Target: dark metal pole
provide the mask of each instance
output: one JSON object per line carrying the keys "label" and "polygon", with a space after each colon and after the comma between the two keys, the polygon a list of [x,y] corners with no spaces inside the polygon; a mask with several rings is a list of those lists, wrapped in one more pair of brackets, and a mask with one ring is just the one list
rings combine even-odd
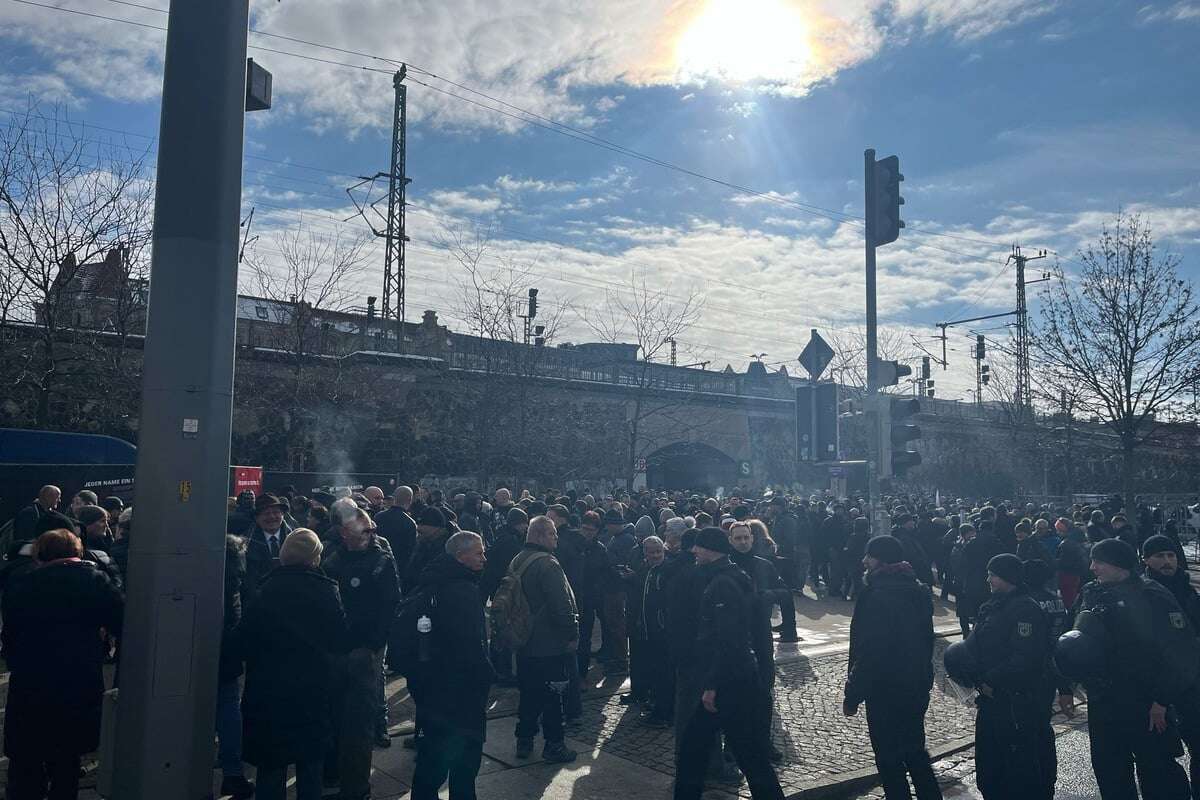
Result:
{"label": "dark metal pole", "polygon": [[876,526],[872,531],[874,536],[884,531],[878,527],[882,512],[879,483],[880,455],[878,399],[878,379],[875,226],[873,207],[876,197],[875,174],[875,149],[867,149],[864,154],[865,222],[866,343],[867,375],[867,394],[865,408],[867,414],[869,435],[868,480],[869,501],[874,511],[873,520]]}
{"label": "dark metal pole", "polygon": [[235,338],[235,312],[242,149],[246,95],[248,0],[171,0],[162,99],[151,278],[135,498],[138,526],[131,539],[127,609],[121,659],[113,797],[117,800],[198,800],[211,797],[218,660],[223,613],[223,581]]}

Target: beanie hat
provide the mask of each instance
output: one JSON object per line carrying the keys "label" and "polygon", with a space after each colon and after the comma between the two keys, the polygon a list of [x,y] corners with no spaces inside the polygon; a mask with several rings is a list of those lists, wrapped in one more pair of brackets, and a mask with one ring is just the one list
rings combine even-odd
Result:
{"label": "beanie hat", "polygon": [[886,564],[895,564],[904,560],[903,548],[901,542],[895,537],[888,535],[882,535],[871,538],[867,543],[866,554]]}
{"label": "beanie hat", "polygon": [[80,508],[76,516],[81,525],[86,527],[97,522],[108,518],[107,512],[101,507],[93,505],[87,505]]}
{"label": "beanie hat", "polygon": [[716,527],[707,527],[700,530],[697,534],[695,542],[695,546],[703,548],[728,555],[732,552],[732,547],[725,532]]}
{"label": "beanie hat", "polygon": [[611,508],[605,513],[604,518],[605,524],[624,524],[625,521],[624,516],[621,511],[615,508]]}
{"label": "beanie hat", "polygon": [[635,526],[635,536],[640,540],[655,534],[656,530],[653,519],[647,515],[643,515],[638,520]]}
{"label": "beanie hat", "polygon": [[1091,559],[1133,572],[1138,570],[1138,558],[1136,553],[1130,545],[1120,539],[1110,538],[1096,543],[1091,550]]}
{"label": "beanie hat", "polygon": [[1176,546],[1174,541],[1165,535],[1159,534],[1148,537],[1142,546],[1142,557],[1147,558],[1158,553],[1165,552],[1176,552]]}
{"label": "beanie hat", "polygon": [[445,516],[440,509],[431,506],[424,509],[419,516],[417,520],[418,525],[430,526],[440,528],[444,528],[446,524]]}
{"label": "beanie hat", "polygon": [[1016,555],[1009,553],[1002,553],[990,559],[987,565],[988,572],[1015,586],[1024,584],[1024,568],[1022,562]]}
{"label": "beanie hat", "polygon": [[309,529],[301,528],[293,531],[285,537],[279,552],[279,559],[281,564],[287,566],[311,564],[315,558],[321,554],[323,547],[317,535]]}
{"label": "beanie hat", "polygon": [[687,523],[683,518],[677,517],[672,517],[665,522],[665,533],[669,535],[675,533],[682,535],[687,529]]}
{"label": "beanie hat", "polygon": [[695,544],[697,536],[697,531],[693,528],[689,528],[682,533],[681,540],[681,550],[686,552],[691,550],[691,549]]}
{"label": "beanie hat", "polygon": [[511,527],[521,524],[527,524],[529,520],[528,514],[520,508],[515,506],[506,513],[506,523]]}

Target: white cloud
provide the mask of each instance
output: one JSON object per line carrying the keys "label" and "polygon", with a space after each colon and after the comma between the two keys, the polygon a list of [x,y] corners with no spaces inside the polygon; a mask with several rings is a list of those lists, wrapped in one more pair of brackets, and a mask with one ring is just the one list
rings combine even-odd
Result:
{"label": "white cloud", "polygon": [[517,177],[506,174],[496,179],[494,183],[497,189],[503,192],[521,193],[519,192],[548,193],[570,192],[578,189],[578,184],[572,181],[565,181],[559,182]]}
{"label": "white cloud", "polygon": [[1184,0],[1168,6],[1161,6],[1147,5],[1140,8],[1137,17],[1139,24],[1148,25],[1163,22],[1195,22],[1200,21],[1200,3]]}
{"label": "white cloud", "polygon": [[[426,88],[420,81],[489,105],[495,102],[435,80],[420,70],[431,70],[541,115],[580,126],[590,126],[624,99],[622,94],[604,94],[589,104],[576,99],[577,89],[702,84],[704,77],[689,78],[674,49],[685,31],[702,15],[709,0],[603,0],[582,4],[560,0],[446,0],[406,5],[400,14],[393,0],[253,0],[254,27],[267,31],[404,61],[410,64],[410,118],[450,129],[519,129],[523,123]],[[797,96],[874,56],[891,37],[901,42],[915,33],[947,30],[961,40],[973,40],[1043,13],[1053,4],[1023,0],[770,0],[792,6],[804,22],[806,58],[786,61],[743,88]],[[69,93],[91,92],[118,100],[151,101],[160,90],[164,35],[159,31],[10,3],[0,6],[0,36],[33,47]],[[299,122],[315,129],[388,127],[392,109],[390,75],[300,60],[278,53],[261,53],[261,59],[275,75],[276,105],[271,117],[274,124]],[[393,63],[253,35],[250,44],[392,71]],[[100,0],[81,0],[73,7],[155,25],[165,25],[165,15],[125,6],[116,9]],[[738,48],[753,53],[753,41]]]}
{"label": "white cloud", "polygon": [[497,197],[480,196],[459,190],[435,190],[428,195],[430,203],[438,209],[446,212],[470,215],[480,215],[493,214],[501,210],[504,206],[503,202]]}

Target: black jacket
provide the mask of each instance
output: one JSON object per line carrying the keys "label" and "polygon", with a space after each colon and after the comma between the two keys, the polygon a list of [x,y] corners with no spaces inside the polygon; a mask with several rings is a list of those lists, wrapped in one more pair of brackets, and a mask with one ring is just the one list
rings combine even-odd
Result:
{"label": "black jacket", "polygon": [[1089,609],[1102,620],[1106,634],[1106,659],[1104,680],[1086,683],[1090,702],[1098,699],[1101,703],[1128,700],[1170,705],[1196,683],[1200,657],[1196,636],[1187,615],[1179,606],[1171,592],[1157,582],[1133,574],[1124,582],[1104,585],[1096,580],[1085,585],[1074,610]]}
{"label": "black jacket", "polygon": [[1050,656],[1050,638],[1046,616],[1025,588],[1019,587],[1009,592],[996,594],[980,608],[978,620],[967,641],[978,666],[977,683],[992,687],[995,691],[1010,694],[1031,694],[1041,700],[1040,690],[1044,687],[1046,665]]}
{"label": "black jacket", "polygon": [[1162,585],[1173,595],[1180,607],[1188,617],[1194,632],[1200,635],[1200,595],[1192,586],[1187,572],[1180,567],[1171,578],[1147,568],[1146,577]]}
{"label": "black jacket", "polygon": [[267,575],[254,602],[247,607],[233,637],[238,653],[245,659],[246,673],[242,705],[244,731],[243,758],[258,767],[279,767],[320,758],[332,743],[333,721],[331,699],[336,693],[336,657],[346,650],[348,627],[336,581],[316,570],[293,566],[283,566]]}
{"label": "black jacket", "polygon": [[[274,567],[278,566],[278,558],[273,558],[265,535],[260,527],[255,524],[246,536],[246,579],[245,584],[247,596],[252,597],[256,592],[258,586],[265,577]],[[285,521],[279,531],[280,546],[291,531]]]}
{"label": "black jacket", "polygon": [[107,576],[90,562],[70,560],[43,565],[14,577],[6,588],[3,601],[3,627],[0,637],[10,673],[4,730],[6,756],[40,761],[52,752],[79,755],[95,750],[99,743],[102,696],[105,688],[102,668],[105,654],[101,645],[100,629],[119,637],[123,618],[123,597]]}
{"label": "black jacket", "polygon": [[692,553],[682,552],[667,560],[665,566],[668,649],[673,662],[681,669],[694,670],[697,639],[698,612],[705,584],[699,572]]}
{"label": "black jacket", "polygon": [[399,584],[393,559],[381,546],[374,536],[365,550],[351,551],[342,548],[337,550],[323,562],[325,574],[337,581],[349,628],[348,649],[365,648],[378,651],[386,644],[399,599]]}
{"label": "black jacket", "polygon": [[749,577],[726,557],[696,568],[696,578],[703,587],[696,629],[696,668],[705,690],[714,689],[719,692],[723,687],[757,679],[759,667],[755,652],[753,632],[756,627],[753,588]]}
{"label": "black jacket", "polygon": [[447,727],[478,742],[485,739],[488,692],[495,677],[489,658],[483,603],[479,588],[479,577],[447,553],[431,561],[422,573],[419,586],[422,591],[429,590],[433,596],[431,667],[421,678],[421,713],[430,723]]}
{"label": "black jacket", "polygon": [[497,531],[494,544],[487,549],[487,561],[480,580],[480,589],[484,597],[491,598],[499,587],[513,559],[521,550],[523,543],[523,538],[517,530],[505,525]]}
{"label": "black jacket", "polygon": [[868,575],[863,589],[857,598],[851,623],[849,659],[845,697],[850,704],[930,692],[933,681],[932,655],[934,642],[932,597],[929,588],[917,581],[907,564],[885,566]]}
{"label": "black jacket", "polygon": [[774,686],[774,643],[771,631],[771,619],[773,607],[780,593],[790,591],[771,562],[752,553],[735,553],[729,557],[751,580],[753,594],[751,602],[753,625],[751,632],[753,646],[765,685]]}
{"label": "black jacket", "polygon": [[999,541],[991,533],[979,533],[973,539],[958,546],[959,556],[954,563],[961,565],[955,570],[961,572],[958,576],[960,596],[956,597],[957,613],[960,618],[970,619],[975,617],[983,603],[987,601],[990,595],[987,579],[987,565],[990,559],[1001,552]]}
{"label": "black jacket", "polygon": [[219,680],[223,683],[236,679],[243,673],[242,662],[234,642],[234,632],[241,620],[243,611],[243,596],[246,573],[244,542],[240,537],[226,535],[226,545],[224,579],[224,613],[220,655],[219,660]]}
{"label": "black jacket", "polygon": [[927,585],[933,585],[932,567],[930,559],[924,548],[918,539],[916,531],[901,527],[892,528],[891,534],[901,542],[905,561],[909,563],[917,580]]}
{"label": "black jacket", "polygon": [[417,532],[415,520],[402,508],[393,507],[383,511],[373,518],[377,528],[377,534],[389,543],[395,562],[400,569],[406,569],[411,559],[416,543]]}
{"label": "black jacket", "polygon": [[[421,575],[428,564],[445,552],[445,546],[451,534],[448,530],[443,530],[435,536],[417,540],[412,551],[412,555],[406,566],[401,566],[402,575],[401,588],[405,597],[414,591],[419,584]],[[488,555],[489,563],[492,558],[492,554],[489,550]]]}

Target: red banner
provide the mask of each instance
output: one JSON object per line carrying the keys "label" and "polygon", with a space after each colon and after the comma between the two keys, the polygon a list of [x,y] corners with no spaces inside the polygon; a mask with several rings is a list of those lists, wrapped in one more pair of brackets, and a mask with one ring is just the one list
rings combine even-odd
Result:
{"label": "red banner", "polygon": [[262,494],[263,476],[263,468],[259,466],[233,466],[234,480],[233,492],[234,496],[244,491],[249,490],[254,492],[256,496]]}

